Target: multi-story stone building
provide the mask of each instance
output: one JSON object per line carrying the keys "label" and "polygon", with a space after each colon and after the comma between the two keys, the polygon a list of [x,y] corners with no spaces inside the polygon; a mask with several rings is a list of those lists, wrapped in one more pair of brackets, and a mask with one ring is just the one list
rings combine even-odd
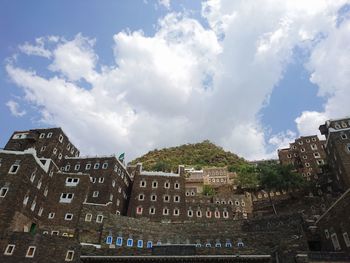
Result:
{"label": "multi-story stone building", "polygon": [[138,164],[135,174],[129,206],[128,214],[129,216],[138,218],[145,217],[155,221],[166,221],[170,222],[183,221],[185,213],[185,190],[184,167],[180,166],[177,174],[160,172],[150,172],[142,170],[142,164]]}
{"label": "multi-story stone building", "polygon": [[339,188],[343,189],[343,191],[350,187],[350,118],[344,118],[342,119],[329,120],[324,124],[319,127],[321,134],[325,135],[326,139],[325,148],[329,165],[333,172],[335,176],[334,185]]}
{"label": "multi-story stone building", "polygon": [[233,185],[235,184],[235,180],[237,176],[236,173],[229,172],[227,168],[228,167],[214,167],[212,168],[207,168],[203,169],[203,174],[204,172],[203,178],[204,184],[213,186],[214,188],[217,187],[224,185],[229,185],[227,184]]}

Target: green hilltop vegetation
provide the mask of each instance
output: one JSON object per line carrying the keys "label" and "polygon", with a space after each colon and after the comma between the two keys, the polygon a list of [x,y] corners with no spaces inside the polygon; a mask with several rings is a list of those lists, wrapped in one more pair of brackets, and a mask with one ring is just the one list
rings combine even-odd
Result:
{"label": "green hilltop vegetation", "polygon": [[190,166],[199,169],[206,167],[219,167],[245,164],[247,163],[244,159],[239,157],[235,154],[226,151],[207,140],[200,143],[188,144],[175,147],[160,149],[161,150],[156,149],[151,151],[144,155],[132,161],[131,164],[135,164],[141,162],[144,170],[163,171],[177,171],[178,165]]}

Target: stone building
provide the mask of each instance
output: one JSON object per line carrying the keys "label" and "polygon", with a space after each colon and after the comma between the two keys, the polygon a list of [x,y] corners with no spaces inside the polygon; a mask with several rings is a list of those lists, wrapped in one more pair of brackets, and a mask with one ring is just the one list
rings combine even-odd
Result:
{"label": "stone building", "polygon": [[350,188],[331,205],[318,219],[315,224],[320,237],[321,245],[321,249],[325,251],[342,251],[346,252],[350,254],[350,222],[349,224],[350,216]]}
{"label": "stone building", "polygon": [[178,173],[151,172],[142,170],[142,164],[138,164],[134,177],[134,178],[128,211],[128,216],[139,218],[144,217],[148,218],[154,221],[163,221],[170,222],[183,221],[185,214],[185,187],[184,166],[179,166]]}
{"label": "stone building", "polygon": [[193,169],[185,169],[186,175],[185,183],[186,193],[185,191],[186,196],[194,196],[199,193],[203,193],[204,177],[203,179],[204,174],[203,170],[196,170],[192,168]]}
{"label": "stone building", "polygon": [[339,188],[344,191],[350,187],[350,118],[345,118],[341,119],[329,120],[319,127],[321,134],[325,135],[326,139],[325,148],[329,165],[335,177],[333,182],[334,186]]}
{"label": "stone building", "polygon": [[203,171],[203,180],[205,185],[210,185],[214,187],[215,188],[224,185],[235,185],[235,180],[237,176],[236,173],[229,172],[227,168],[228,167],[215,167],[211,168],[204,168]]}

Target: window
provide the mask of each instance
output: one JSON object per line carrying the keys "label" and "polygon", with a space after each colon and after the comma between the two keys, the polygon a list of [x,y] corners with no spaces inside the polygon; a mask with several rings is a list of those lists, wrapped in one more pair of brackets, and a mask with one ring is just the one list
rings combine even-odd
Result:
{"label": "window", "polygon": [[[347,144],[347,151],[350,152],[350,144]],[[335,157],[335,159],[336,159],[336,158]]]}
{"label": "window", "polygon": [[137,247],[139,248],[143,248],[143,240],[138,240],[137,243]]}
{"label": "window", "polygon": [[42,146],[40,151],[45,151],[46,150],[46,146]]}
{"label": "window", "polygon": [[112,201],[113,199],[113,194],[110,194],[109,200]]}
{"label": "window", "polygon": [[304,154],[303,159],[307,159],[307,156],[305,155]]}
{"label": "window", "polygon": [[28,193],[24,198],[23,203],[24,206],[26,206],[28,202],[29,198],[29,197]]}
{"label": "window", "polygon": [[9,172],[7,173],[12,174],[16,174],[18,172],[19,166],[18,164],[13,164],[10,168]]}
{"label": "window", "polygon": [[91,168],[91,164],[89,162],[87,165],[86,163],[85,170],[90,170]]}
{"label": "window", "polygon": [[149,210],[149,214],[153,214],[151,215],[155,214],[155,208],[154,207],[150,207]]}
{"label": "window", "polygon": [[308,167],[311,165],[309,163],[305,163],[305,166]]}
{"label": "window", "polygon": [[232,243],[230,242],[226,242],[225,245],[226,248],[232,248]]}
{"label": "window", "polygon": [[146,187],[146,182],[147,181],[144,180],[140,181],[140,187]]}
{"label": "window", "polygon": [[288,154],[287,157],[290,158],[293,156],[290,154]]}
{"label": "window", "polygon": [[113,240],[113,237],[111,236],[107,236],[106,240],[106,244],[110,244],[108,245],[112,244]]}
{"label": "window", "polygon": [[96,183],[96,178],[92,178],[92,176],[90,179],[92,183]]}
{"label": "window", "polygon": [[103,163],[102,168],[103,169],[107,169],[108,167],[108,163]]}
{"label": "window", "polygon": [[334,250],[336,250],[336,251],[341,249],[336,233],[334,233],[331,235],[331,239],[333,244]]}
{"label": "window", "polygon": [[41,139],[45,137],[45,133],[41,133],[39,137]]}
{"label": "window", "polygon": [[65,216],[65,220],[68,220],[69,221],[73,219],[73,214],[69,213],[66,213]]}
{"label": "window", "polygon": [[174,197],[174,202],[180,202],[180,196],[176,195]]}
{"label": "window", "polygon": [[301,152],[305,152],[305,148],[301,148]]}
{"label": "window", "polygon": [[179,212],[180,214],[179,209],[175,208],[173,212],[174,217],[175,216],[179,216]]}
{"label": "window", "polygon": [[127,247],[132,247],[133,245],[133,239],[129,238],[128,240],[127,238]]}
{"label": "window", "polygon": [[193,217],[193,211],[192,210],[188,210],[187,214],[189,218],[190,217]]}
{"label": "window", "polygon": [[102,223],[103,221],[103,215],[97,215],[96,222],[98,223]]}
{"label": "window", "polygon": [[8,244],[5,250],[4,255],[12,255],[14,251],[15,247],[16,246],[12,244]]}
{"label": "window", "polygon": [[313,139],[312,137],[312,141],[315,142],[316,140],[315,136]]}
{"label": "window", "polygon": [[309,143],[310,143],[310,139],[306,139],[306,142]]}
{"label": "window", "polygon": [[5,197],[7,193],[9,188],[7,187],[2,187],[0,190],[0,197]]}
{"label": "window", "polygon": [[123,240],[123,238],[121,237],[117,237],[116,244],[118,246],[122,246]]}
{"label": "window", "polygon": [[163,200],[165,202],[169,202],[170,198],[170,196],[168,195],[164,195]]}
{"label": "window", "polygon": [[57,152],[57,148],[54,148],[53,150],[53,154],[56,154]]}
{"label": "window", "polygon": [[311,146],[310,146],[312,150],[317,150],[318,148],[316,144],[311,144]]}
{"label": "window", "polygon": [[138,206],[136,209],[136,214],[141,215],[143,211],[143,207],[142,206]]}
{"label": "window", "polygon": [[53,231],[52,230],[51,235],[57,235],[58,236],[59,235],[59,231]]}
{"label": "window", "polygon": [[169,215],[169,209],[167,208],[163,208],[163,215]]}
{"label": "window", "polygon": [[104,181],[104,178],[103,177],[99,177],[99,178],[98,182],[101,183],[105,182]]}
{"label": "window", "polygon": [[42,185],[42,181],[40,180],[39,180],[37,185],[37,189],[40,189]]}
{"label": "window", "polygon": [[347,247],[350,247],[350,240],[347,232],[344,232],[343,235],[344,241]]}
{"label": "window", "polygon": [[170,183],[168,181],[164,183],[164,188],[169,189],[170,187]]}
{"label": "window", "polygon": [[299,141],[299,145],[303,145],[303,141]]}
{"label": "window", "polygon": [[217,209],[215,212],[215,218],[220,218],[220,213]]}
{"label": "window", "polygon": [[63,141],[63,137],[60,133],[59,138],[59,142],[62,143]]}
{"label": "window", "polygon": [[92,218],[92,214],[91,213],[87,213],[85,217],[85,221],[87,222],[91,222]]}
{"label": "window", "polygon": [[36,202],[35,199],[32,203],[31,207],[31,211],[34,211],[36,206]]}
{"label": "window", "polygon": [[321,157],[319,153],[318,152],[316,152],[314,153],[313,154],[315,158],[320,158]]}
{"label": "window", "polygon": [[71,203],[72,199],[73,199],[74,195],[73,193],[62,193],[60,199],[60,201],[58,202],[63,203]]}
{"label": "window", "polygon": [[79,178],[73,178],[70,177],[66,178],[66,183],[65,181],[66,186],[73,187],[75,187],[79,182]]}
{"label": "window", "polygon": [[77,172],[80,168],[80,164],[76,164],[74,168]]}
{"label": "window", "polygon": [[340,129],[342,127],[338,124],[340,123],[335,123],[335,127],[336,129]]}
{"label": "window", "polygon": [[342,135],[341,133],[341,138],[343,139],[347,139],[347,135],[343,133]]}
{"label": "window", "polygon": [[62,159],[62,154],[60,153],[59,152],[58,159]]}
{"label": "window", "polygon": [[35,253],[36,247],[34,246],[29,246],[28,251],[27,249],[26,257],[33,258]]}
{"label": "window", "polygon": [[201,210],[197,210],[197,217],[202,217],[202,213]]}
{"label": "window", "polygon": [[30,180],[32,183],[34,182],[36,174],[35,173],[34,171],[31,175]]}
{"label": "window", "polygon": [[55,217],[55,213],[51,212],[50,212],[48,216],[49,219],[53,219]]}
{"label": "window", "polygon": [[95,163],[94,168],[95,169],[99,169],[100,165],[100,163]]}
{"label": "window", "polygon": [[180,184],[176,182],[174,185],[175,190],[176,189],[180,189]]}
{"label": "window", "polygon": [[152,245],[152,241],[148,241],[147,244],[147,248],[152,248],[153,244]]}
{"label": "window", "polygon": [[144,199],[144,194],[139,194],[139,198],[138,196],[139,201],[143,201]]}
{"label": "window", "polygon": [[38,212],[38,216],[42,216],[43,210],[43,208],[41,206]]}
{"label": "window", "polygon": [[223,217],[227,219],[229,216],[228,212],[226,211],[223,212]]}
{"label": "window", "polygon": [[157,196],[153,194],[152,196],[151,194],[151,201],[156,201],[157,200]]}
{"label": "window", "polygon": [[74,251],[72,250],[68,250],[66,254],[65,262],[66,261],[73,261],[74,255]]}
{"label": "window", "polygon": [[71,145],[70,147],[70,143],[68,143],[66,147],[66,148],[69,152]]}
{"label": "window", "polygon": [[99,195],[99,191],[94,191],[93,193],[93,197],[98,197]]}
{"label": "window", "polygon": [[114,188],[116,183],[114,179],[112,182],[112,187]]}
{"label": "window", "polygon": [[153,181],[152,184],[152,188],[157,188],[158,186],[158,182],[157,181]]}
{"label": "window", "polygon": [[206,216],[207,218],[211,218],[212,214],[210,210],[207,210],[206,212]]}

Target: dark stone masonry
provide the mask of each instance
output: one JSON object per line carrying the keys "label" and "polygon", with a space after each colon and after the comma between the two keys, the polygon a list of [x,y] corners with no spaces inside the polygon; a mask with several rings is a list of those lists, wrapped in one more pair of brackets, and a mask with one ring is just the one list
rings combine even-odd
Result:
{"label": "dark stone masonry", "polygon": [[[300,262],[350,262],[350,188],[350,145],[349,141],[350,119],[330,120],[319,128],[326,137],[326,141],[321,141],[315,136],[300,137],[290,147],[279,151],[280,162],[291,164],[311,182],[311,192],[293,191],[272,191],[268,194],[263,189],[255,192],[236,192],[236,174],[229,174],[225,168],[210,169],[213,174],[198,174],[195,181],[187,179],[185,167],[181,165],[175,173],[144,171],[141,164],[126,167],[116,156],[82,157],[79,151],[60,128],[27,130],[14,132],[5,147],[0,150],[0,262]],[[215,186],[217,194],[213,196],[202,195],[203,184]],[[275,205],[278,215],[273,212],[271,202]]]}

